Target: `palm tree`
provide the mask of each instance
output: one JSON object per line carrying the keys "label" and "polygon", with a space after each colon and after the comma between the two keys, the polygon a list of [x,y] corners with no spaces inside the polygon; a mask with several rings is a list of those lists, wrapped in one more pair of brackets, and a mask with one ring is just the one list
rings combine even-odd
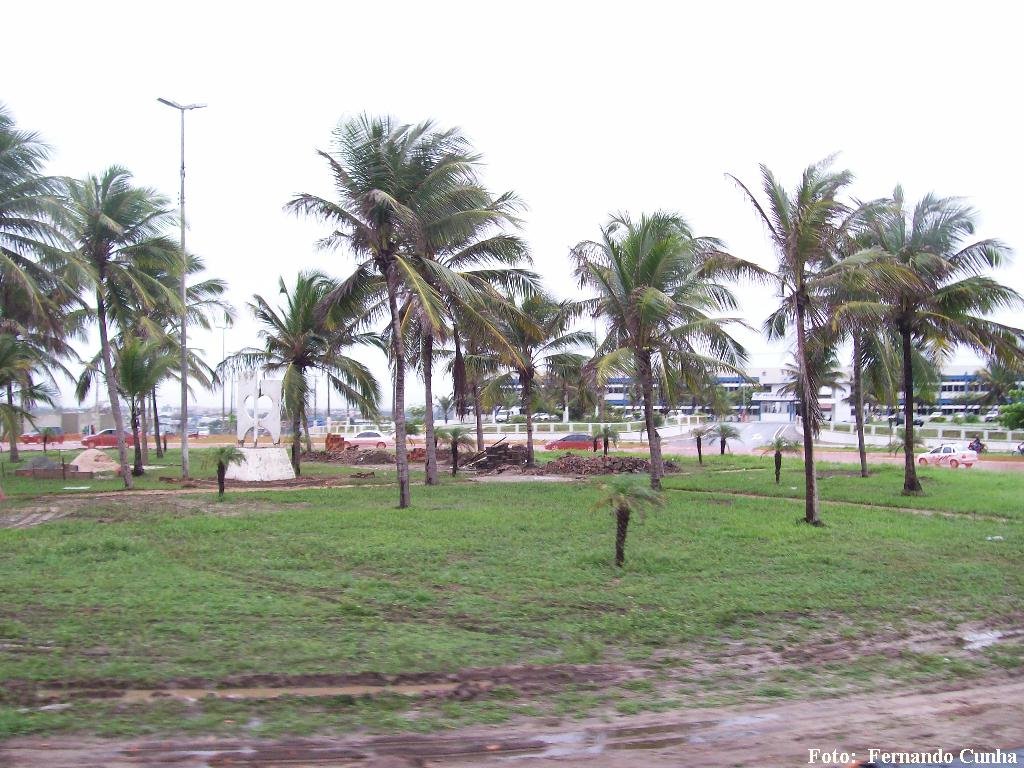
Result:
{"label": "palm tree", "polygon": [[[177,299],[152,275],[156,270],[171,271],[180,261],[179,245],[163,233],[175,219],[167,200],[153,189],[133,186],[131,174],[124,168],[112,166],[98,176],[90,175],[81,180],[71,180],[68,185],[67,228],[75,247],[71,257],[81,273],[86,287],[93,291],[96,304],[95,316],[99,330],[101,365],[116,431],[119,460],[125,487],[132,488],[132,476],[129,468],[123,416],[117,392],[117,380],[109,334],[109,315],[119,313],[124,317],[126,304],[148,310],[165,303],[176,306]],[[146,313],[136,316],[137,327],[158,327]]]}
{"label": "palm tree", "polygon": [[712,437],[715,433],[715,426],[700,426],[691,430],[691,436],[695,439],[696,443],[699,464],[703,464],[703,441]]}
{"label": "palm tree", "polygon": [[369,297],[385,295],[394,393],[393,411],[396,433],[396,460],[399,483],[399,508],[409,507],[410,492],[405,413],[405,373],[408,360],[402,324],[403,306],[413,296],[419,312],[431,329],[439,327],[444,313],[441,297],[422,275],[421,248],[426,239],[422,223],[440,218],[437,214],[453,202],[453,191],[464,186],[476,160],[458,131],[437,131],[429,121],[416,125],[399,125],[390,118],[363,116],[341,122],[334,132],[334,151],[318,153],[329,165],[335,189],[336,201],[310,194],[300,194],[287,205],[288,210],[312,216],[333,226],[333,231],[319,243],[326,248],[348,247],[358,261],[354,273],[339,285],[328,301],[349,301],[354,296],[364,305]]}
{"label": "palm tree", "polygon": [[245,348],[230,356],[217,367],[218,372],[247,370],[252,371],[283,372],[283,395],[285,408],[292,420],[292,465],[297,477],[301,472],[301,431],[310,390],[309,376],[317,371],[324,373],[330,386],[360,408],[375,413],[379,396],[379,386],[369,369],[362,363],[341,353],[344,348],[356,344],[381,345],[375,334],[356,331],[363,318],[362,306],[326,301],[337,289],[337,283],[319,271],[304,271],[299,273],[292,289],[279,277],[279,294],[284,297],[284,306],[277,310],[258,294],[248,306],[260,326],[259,335],[264,341],[264,348]]}
{"label": "palm tree", "polygon": [[17,443],[23,421],[33,422],[29,410],[24,406],[40,402],[53,405],[53,392],[45,386],[33,381],[33,376],[38,360],[35,350],[23,341],[10,334],[0,334],[0,384],[8,393],[7,402],[0,402],[0,432],[10,445],[10,462],[15,463],[21,460],[17,452]]}
{"label": "palm tree", "polygon": [[[120,393],[129,404],[130,421],[134,442],[134,463],[132,474],[139,477],[144,473],[142,443],[140,428],[141,417],[146,408],[146,399],[149,394],[174,366],[174,361],[159,344],[129,337],[125,339],[122,346],[116,349],[116,373]],[[84,393],[80,394],[79,401],[84,400]]]}
{"label": "palm tree", "polygon": [[235,446],[218,446],[211,449],[207,455],[208,459],[216,464],[218,491],[218,498],[223,499],[225,491],[225,480],[227,468],[233,465],[245,463],[245,455]]}
{"label": "palm tree", "polygon": [[600,486],[601,494],[594,506],[594,509],[610,508],[616,520],[615,565],[622,568],[625,558],[625,546],[630,520],[634,514],[642,515],[649,507],[663,505],[663,499],[658,491],[626,477],[616,477]]}
{"label": "palm tree", "polygon": [[[204,259],[190,252],[185,262],[187,311],[186,318],[187,326],[209,331],[212,327],[211,320],[215,317],[222,319],[227,327],[233,323],[235,315],[233,307],[225,300],[227,285],[223,280],[216,278],[195,279],[206,270]],[[130,307],[127,318],[114,318],[126,333],[138,333],[134,318],[144,311],[155,321],[156,329],[146,327],[141,329],[147,338],[160,343],[167,348],[168,355],[175,358],[175,366],[168,374],[180,373],[180,332],[181,314],[174,305],[159,302],[151,310]],[[208,390],[217,380],[209,366],[193,349],[186,349],[189,385],[198,384]],[[161,296],[180,296],[181,264],[170,271],[158,271],[151,276],[165,285],[167,292]],[[156,397],[157,388],[153,387],[150,397],[157,455],[162,456],[160,423]],[[144,408],[142,413],[143,433],[142,447],[144,459],[148,448],[147,412]]]}
{"label": "palm tree", "polygon": [[435,400],[437,407],[441,412],[443,420],[447,425],[449,413],[452,411],[453,405],[453,399],[448,396],[438,396]]}
{"label": "palm tree", "polygon": [[973,402],[979,405],[992,407],[1006,404],[1010,402],[1010,393],[1021,388],[1021,382],[1024,378],[1024,371],[1020,364],[1013,366],[1005,364],[997,359],[990,359],[983,368],[978,370],[976,374],[976,382],[983,391],[972,398]]}
{"label": "palm tree", "polygon": [[612,427],[607,425],[605,425],[600,428],[596,434],[601,439],[603,450],[603,455],[607,457],[609,450],[609,442],[614,443],[616,447],[619,436],[618,431]]}
{"label": "palm tree", "polygon": [[1012,365],[1022,354],[1019,330],[985,318],[995,310],[1019,308],[1024,302],[1018,292],[981,273],[1007,263],[1010,249],[994,238],[966,243],[975,230],[976,211],[957,198],[940,198],[929,193],[910,210],[900,187],[895,188],[891,204],[873,211],[865,218],[872,251],[865,255],[867,265],[875,268],[900,267],[912,277],[892,282],[880,291],[880,304],[884,309],[884,319],[899,335],[902,363],[902,389],[904,396],[904,442],[905,464],[904,493],[921,493],[914,457],[915,438],[913,421],[915,400],[914,347],[931,349],[935,356],[942,356],[960,345]]}
{"label": "palm tree", "polygon": [[[42,175],[43,167],[50,156],[50,150],[35,133],[19,130],[5,105],[0,102],[0,289],[6,296],[13,285],[22,291],[29,314],[42,313],[44,298],[49,295],[48,284],[52,283],[54,274],[50,261],[54,247],[67,244],[61,229],[63,182],[59,179]],[[7,319],[7,304],[0,306],[0,321]],[[10,332],[8,328],[0,327],[0,332]]]}
{"label": "palm tree", "polygon": [[710,434],[718,438],[720,447],[720,455],[725,456],[727,445],[727,441],[731,439],[739,439],[741,434],[737,428],[730,424],[724,422],[720,422],[711,429]]}
{"label": "palm tree", "polygon": [[597,297],[587,304],[594,314],[605,317],[608,332],[593,360],[599,386],[613,373],[632,375],[640,383],[651,459],[651,488],[660,489],[664,469],[654,413],[654,387],[658,371],[672,371],[672,380],[694,386],[706,384],[717,371],[737,372],[746,358],[744,349],[725,330],[732,320],[717,315],[736,306],[735,297],[722,281],[761,272],[757,267],[723,252],[720,240],[694,236],[686,222],[678,216],[660,212],[634,221],[624,214],[613,217],[603,229],[600,242],[584,241],[572,249],[579,286],[592,289]]}
{"label": "palm tree", "polygon": [[451,427],[438,429],[435,434],[439,440],[448,442],[451,450],[451,473],[453,477],[457,474],[458,462],[458,450],[460,445],[469,446],[474,446],[474,440],[466,427],[455,426]]}
{"label": "palm tree", "polygon": [[520,404],[526,419],[527,435],[527,466],[534,466],[533,418],[535,385],[539,373],[543,367],[569,365],[579,362],[582,356],[567,350],[592,343],[592,336],[589,332],[569,330],[573,321],[583,309],[578,302],[558,301],[539,291],[512,305],[512,310],[496,317],[495,324],[504,343],[496,352],[508,372],[492,378],[487,387],[492,403],[498,397],[498,393],[511,389],[517,384],[520,391]]}
{"label": "palm tree", "polygon": [[799,451],[800,447],[799,443],[780,436],[775,436],[772,441],[761,448],[762,454],[773,453],[774,457],[774,466],[775,480],[776,484],[780,483],[781,470],[783,453],[786,452],[795,453]]}
{"label": "palm tree", "polygon": [[[67,336],[73,334],[76,313],[71,305],[74,296],[65,279],[67,273],[58,250],[67,243],[61,228],[63,183],[59,179],[41,175],[51,150],[33,133],[19,130],[5,106],[0,102],[0,332],[28,342],[40,356],[39,365],[60,357],[75,357],[67,342]],[[17,442],[21,429],[21,418],[11,422],[11,461],[19,461]],[[10,381],[6,389],[8,413],[17,412],[13,398],[15,385]]]}
{"label": "palm tree", "polygon": [[813,388],[808,338],[809,326],[822,326],[821,305],[815,302],[818,291],[815,280],[823,265],[827,263],[841,238],[851,211],[837,200],[837,195],[854,179],[849,171],[831,171],[832,158],[827,158],[806,168],[797,187],[789,193],[766,166],[761,165],[762,187],[768,204],[764,207],[747,186],[731,175],[755,210],[766,228],[778,255],[778,266],[775,276],[782,300],[781,306],[765,323],[766,332],[775,337],[783,335],[787,327],[795,327],[796,357],[800,382],[799,391],[805,470],[805,523],[821,525],[813,448],[814,420],[809,416],[819,411],[817,390]]}

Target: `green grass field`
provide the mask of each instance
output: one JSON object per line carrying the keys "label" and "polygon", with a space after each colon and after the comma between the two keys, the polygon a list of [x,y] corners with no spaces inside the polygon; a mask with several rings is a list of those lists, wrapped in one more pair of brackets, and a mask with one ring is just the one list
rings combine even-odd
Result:
{"label": "green grass field", "polygon": [[[223,503],[210,494],[76,498],[73,515],[32,528],[0,530],[0,735],[76,731],[104,735],[153,732],[304,733],[349,730],[421,730],[526,717],[624,713],[764,698],[827,695],[881,685],[998,673],[1024,665],[1024,645],[1002,644],[975,654],[871,645],[870,638],[918,634],[953,637],[960,624],[1017,621],[1024,610],[1022,475],[926,469],[924,497],[902,497],[897,469],[877,466],[871,479],[853,478],[850,464],[822,467],[823,529],[801,525],[800,464],[788,456],[781,486],[774,486],[769,459],[714,456],[702,467],[685,458],[681,473],[666,479],[666,505],[631,527],[624,570],[612,566],[614,526],[609,513],[591,510],[598,483],[445,483],[435,488],[413,487],[413,509],[398,511],[393,486],[229,494]],[[215,685],[233,675],[444,672],[490,665],[602,664],[629,674],[607,685],[567,684],[537,695],[500,687],[470,701],[420,700],[395,696],[144,703],[88,700],[54,712],[31,705],[24,691],[65,681],[114,681],[130,687],[158,687],[187,676]],[[728,661],[737,644],[784,660],[751,671]],[[1,511],[55,503],[53,496],[30,498],[31,487],[8,480],[8,493],[18,494]],[[815,649],[847,647],[850,658],[815,661]],[[911,506],[953,513],[949,516],[920,515],[894,509]],[[310,465],[310,471],[347,472],[352,469]]]}

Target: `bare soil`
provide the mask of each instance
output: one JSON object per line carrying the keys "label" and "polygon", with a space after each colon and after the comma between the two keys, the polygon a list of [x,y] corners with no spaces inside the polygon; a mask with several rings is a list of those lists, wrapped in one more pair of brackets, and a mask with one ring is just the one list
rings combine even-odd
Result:
{"label": "bare soil", "polygon": [[500,766],[514,758],[526,766],[633,768],[637,766],[768,766],[807,765],[808,748],[839,749],[865,756],[869,747],[897,750],[954,749],[965,746],[1014,748],[1024,743],[1024,680],[983,680],[929,691],[883,690],[870,695],[739,707],[681,709],[667,713],[621,717],[610,723],[594,719],[571,723],[526,724],[514,727],[466,729],[437,734],[370,737],[364,735],[276,740],[209,738],[107,740],[66,738],[25,738],[12,740],[0,747],[0,763],[15,768],[44,765],[53,768],[125,768],[143,765],[171,765],[182,768],[301,766],[362,766],[366,768],[406,768],[457,764],[464,766]]}

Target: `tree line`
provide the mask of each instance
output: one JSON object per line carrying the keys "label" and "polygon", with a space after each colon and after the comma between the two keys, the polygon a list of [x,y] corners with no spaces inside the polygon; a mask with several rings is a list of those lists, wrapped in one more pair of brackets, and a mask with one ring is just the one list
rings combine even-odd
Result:
{"label": "tree line", "polygon": [[[764,166],[756,186],[730,176],[769,236],[778,260],[771,270],[729,252],[723,240],[698,234],[676,212],[617,213],[568,253],[582,299],[558,299],[544,288],[520,233],[524,205],[513,192],[494,194],[481,181],[482,158],[459,131],[365,115],[340,121],[322,158],[334,188],[330,195],[299,194],[284,209],[325,225],[319,249],[349,261],[347,278],[337,280],[310,270],[280,284],[281,307],[257,295],[249,306],[260,325],[261,344],[237,352],[213,370],[195,361],[208,380],[244,369],[281,372],[297,471],[311,374],[319,371],[346,400],[371,414],[380,407],[382,387],[352,350],[366,344],[387,352],[401,508],[411,503],[405,373],[418,373],[428,405],[435,402],[434,370],[444,365],[453,380],[451,407],[461,417],[475,413],[477,448],[483,448],[482,412],[518,398],[526,420],[528,461],[534,462],[533,415],[540,401],[604,408],[604,384],[615,375],[636,381],[651,453],[651,486],[660,489],[663,469],[656,405],[721,397],[715,384],[722,373],[745,377],[746,351],[732,333],[747,324],[738,314],[737,284],[769,285],[781,300],[762,328],[766,337],[792,339],[794,391],[800,407],[806,480],[806,522],[820,524],[812,444],[822,416],[818,392],[832,380],[840,351],[852,348],[852,392],[863,474],[867,472],[863,433],[865,392],[905,393],[905,492],[920,492],[913,456],[915,379],[957,347],[967,347],[1016,372],[1021,365],[1022,331],[991,320],[993,311],[1021,307],[1021,297],[988,273],[1009,260],[1009,248],[997,240],[972,240],[978,213],[960,199],[928,196],[909,204],[898,185],[891,196],[864,202],[847,196],[854,176],[828,158],[805,169],[796,185],[788,189]],[[0,205],[0,289],[4,290],[3,336],[30,357],[29,376],[3,367],[8,389],[5,420],[46,395],[33,390],[40,375],[52,378],[67,355],[67,343],[94,321],[100,330],[100,353],[87,366],[78,389],[85,393],[97,375],[105,381],[119,431],[118,385],[135,421],[154,391],[154,376],[173,376],[173,336],[156,330],[174,328],[182,258],[163,231],[173,218],[160,194],[134,186],[120,167],[79,181],[42,176],[45,149],[35,136],[18,132],[4,111]],[[226,311],[221,280],[190,284],[190,323],[207,324],[212,313]],[[423,411],[426,485],[438,483],[434,408]],[[579,327],[583,318],[595,318],[605,331],[600,339]],[[126,485],[130,483],[125,446],[118,444]],[[190,273],[203,265],[189,254]]]}

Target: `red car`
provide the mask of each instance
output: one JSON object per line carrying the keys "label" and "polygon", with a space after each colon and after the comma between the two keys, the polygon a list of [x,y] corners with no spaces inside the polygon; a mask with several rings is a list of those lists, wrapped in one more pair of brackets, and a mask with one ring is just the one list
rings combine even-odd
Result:
{"label": "red car", "polygon": [[556,440],[549,442],[544,446],[546,450],[568,450],[572,449],[581,450],[593,450],[594,441],[591,435],[583,433],[573,433]]}
{"label": "red car", "polygon": [[[94,434],[83,437],[82,444],[86,448],[92,448],[117,447],[117,437],[115,429],[106,429]],[[134,438],[132,434],[125,434],[126,442],[129,447],[134,447]]]}
{"label": "red car", "polygon": [[[46,440],[47,443],[53,443],[62,444],[65,438],[63,430],[58,427],[53,428],[45,428],[48,433]],[[40,431],[34,431],[21,436],[19,441],[28,444],[42,444],[44,441],[44,434]]]}

